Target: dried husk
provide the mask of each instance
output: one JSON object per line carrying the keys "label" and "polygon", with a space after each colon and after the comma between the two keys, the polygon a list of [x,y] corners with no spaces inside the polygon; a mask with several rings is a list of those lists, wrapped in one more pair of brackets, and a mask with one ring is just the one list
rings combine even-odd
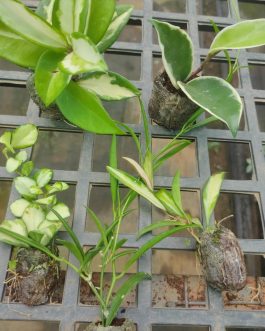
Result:
{"label": "dried husk", "polygon": [[189,99],[187,97],[180,89],[178,90],[174,87],[170,81],[168,76],[165,71],[164,71],[155,78],[152,92],[151,97],[149,103],[149,114],[151,118],[155,122],[159,125],[166,127],[168,129],[177,130],[181,129],[184,124],[190,117],[199,107]]}
{"label": "dried husk", "polygon": [[200,260],[207,283],[212,287],[219,290],[237,291],[242,289],[246,284],[246,268],[243,254],[238,241],[232,231],[222,226],[220,226],[211,233],[204,231],[200,238],[200,243],[198,248]]}
{"label": "dried husk", "polygon": [[122,325],[118,326],[112,326],[104,327],[100,325],[97,324],[99,323],[92,323],[84,330],[87,331],[136,331],[136,327],[132,321],[125,319]]}
{"label": "dried husk", "polygon": [[[49,301],[54,290],[58,284],[59,276],[59,265],[56,261],[40,251],[32,248],[20,248],[15,259],[17,259],[16,272],[17,276],[16,289],[12,292],[15,293],[15,300],[29,306],[33,306],[45,304]],[[58,255],[58,249],[55,247],[52,248],[54,254]]]}

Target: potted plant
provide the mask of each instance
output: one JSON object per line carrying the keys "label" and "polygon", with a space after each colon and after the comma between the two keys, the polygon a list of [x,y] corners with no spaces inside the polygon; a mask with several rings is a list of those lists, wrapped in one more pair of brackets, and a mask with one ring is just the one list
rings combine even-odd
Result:
{"label": "potted plant", "polygon": [[[229,84],[238,68],[238,63],[237,58],[233,66],[228,50],[249,48],[259,46],[265,44],[264,27],[265,29],[265,19],[260,19],[243,21],[218,31],[217,26],[213,23],[215,30],[217,34],[211,45],[208,54],[203,62],[197,69],[193,71],[193,45],[191,40],[187,33],[178,27],[171,24],[152,19],[151,21],[158,34],[159,44],[162,51],[162,59],[165,70],[155,78],[153,90],[151,98],[149,102],[149,113],[151,118],[158,124],[170,129],[180,129],[191,115],[196,119],[205,111],[213,115],[226,124],[235,137],[242,112],[242,102],[240,97],[236,90]],[[200,76],[203,69],[212,58],[222,51],[225,53],[229,68],[229,72],[226,80],[212,76]]]}
{"label": "potted plant", "polygon": [[59,109],[67,121],[85,130],[102,134],[120,134],[124,133],[114,120],[113,121],[104,108],[100,99],[109,101],[129,98],[139,95],[139,91],[125,78],[109,70],[102,54],[115,42],[129,18],[133,8],[129,5],[116,5],[116,0],[87,0],[83,1],[41,0],[35,13],[16,0],[7,0],[0,3],[0,56],[22,67],[31,69],[33,73],[30,77],[27,84],[32,98],[44,112],[48,107],[53,114]]}
{"label": "potted plant", "polygon": [[172,230],[176,226],[197,224],[199,229],[188,228],[188,230],[197,241],[197,250],[207,282],[214,288],[221,290],[229,290],[233,291],[242,289],[246,283],[246,268],[242,251],[235,235],[228,229],[221,225],[222,221],[211,223],[210,219],[216,204],[225,173],[222,173],[211,176],[205,185],[202,193],[205,218],[205,225],[198,218],[194,218],[184,211],[181,200],[180,183],[180,174],[178,171],[173,180],[171,190],[162,189],[155,191],[146,181],[142,175],[142,181],[122,171],[108,166],[108,172],[121,183],[145,198],[155,206],[165,212],[169,215],[168,219],[154,223],[141,230],[138,236],[140,237],[152,230],[170,226]]}
{"label": "potted plant", "polygon": [[28,243],[11,237],[5,231],[11,231],[19,235],[23,238],[28,238],[50,249],[56,255],[58,255],[58,248],[54,243],[53,238],[61,227],[61,223],[55,215],[49,211],[52,206],[64,219],[68,218],[70,214],[67,206],[57,200],[56,193],[67,189],[68,185],[63,182],[58,182],[52,183],[53,171],[50,169],[43,169],[35,170],[33,162],[28,160],[29,156],[25,149],[34,145],[38,136],[38,130],[33,124],[27,124],[19,127],[12,132],[7,130],[0,138],[0,142],[4,147],[2,152],[6,159],[6,170],[17,175],[14,179],[14,186],[21,197],[10,205],[11,211],[15,218],[11,220],[4,220],[0,226],[0,241],[15,247],[16,254],[9,267],[9,272],[11,275],[7,281],[11,298],[30,306],[45,304],[49,299],[59,280],[59,263],[43,252],[36,249]]}
{"label": "potted plant", "polygon": [[[0,231],[15,239],[19,240],[44,252],[57,261],[64,262],[81,276],[80,278],[87,282],[98,301],[100,308],[100,319],[89,324],[85,331],[135,331],[136,328],[133,322],[126,319],[116,319],[118,312],[126,295],[141,281],[151,277],[147,274],[141,271],[127,277],[127,273],[131,266],[135,264],[142,255],[149,249],[169,235],[188,228],[195,228],[199,226],[195,223],[189,224],[176,224],[174,228],[167,231],[154,237],[138,249],[126,248],[123,247],[127,240],[119,238],[121,224],[124,218],[130,211],[130,205],[137,196],[135,192],[130,190],[123,200],[121,197],[118,180],[111,174],[110,178],[113,209],[113,220],[109,226],[103,224],[103,223],[92,210],[88,209],[89,214],[96,225],[100,234],[100,238],[95,246],[88,249],[84,248],[71,228],[56,208],[52,208],[50,212],[54,214],[61,222],[64,226],[71,240],[63,240],[57,239],[57,243],[65,246],[76,258],[78,265],[74,265],[63,258],[59,257],[41,243],[6,229],[0,227]],[[94,284],[93,277],[92,262],[97,257],[101,259],[100,282],[99,286]],[[117,166],[116,143],[116,136],[113,137],[110,154],[110,164],[113,168]],[[111,267],[111,280],[109,288],[105,288],[104,284],[106,280],[107,266]],[[120,272],[118,272],[116,266],[119,262],[119,259],[124,256],[128,257],[127,261]]]}

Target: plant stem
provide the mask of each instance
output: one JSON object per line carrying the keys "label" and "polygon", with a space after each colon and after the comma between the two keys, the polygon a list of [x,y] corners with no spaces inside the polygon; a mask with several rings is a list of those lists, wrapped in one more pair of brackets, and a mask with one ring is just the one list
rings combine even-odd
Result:
{"label": "plant stem", "polygon": [[195,71],[193,71],[186,81],[186,83],[192,80],[197,77],[199,73],[201,73],[204,68],[204,67],[217,53],[213,54],[208,54],[204,61],[201,64]]}

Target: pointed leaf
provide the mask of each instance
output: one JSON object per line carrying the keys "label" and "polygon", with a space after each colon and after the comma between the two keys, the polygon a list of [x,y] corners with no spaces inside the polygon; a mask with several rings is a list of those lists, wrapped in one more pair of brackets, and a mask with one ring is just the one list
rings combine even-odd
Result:
{"label": "pointed leaf", "polygon": [[7,131],[3,133],[0,138],[0,143],[1,143],[10,151],[14,153],[15,152],[11,144],[12,136],[12,132],[8,131]]}
{"label": "pointed leaf", "polygon": [[70,242],[65,240],[57,239],[57,243],[64,246],[65,247],[73,254],[80,263],[81,264],[82,264],[84,259],[82,254],[80,254],[80,252],[77,248],[74,243]]}
{"label": "pointed leaf", "polygon": [[71,79],[71,75],[61,71],[58,67],[59,63],[62,61],[65,56],[64,54],[61,54],[50,51],[47,51],[41,56],[37,65],[34,78],[35,78],[35,86],[38,94],[46,106],[49,106],[60,94],[66,86],[67,86]]}
{"label": "pointed leaf", "polygon": [[172,185],[172,196],[174,201],[176,205],[177,207],[178,205],[179,210],[183,211],[181,195],[180,186],[180,171],[177,171],[175,176],[174,177]]}
{"label": "pointed leaf", "polygon": [[98,44],[98,48],[101,53],[104,53],[106,49],[108,49],[118,38],[121,32],[127,23],[133,10],[133,6],[129,5],[119,5],[117,6],[116,7],[116,11],[110,24],[104,36]]}
{"label": "pointed leaf", "polygon": [[55,236],[62,226],[61,222],[53,222],[46,220],[44,220],[40,225],[37,231],[36,229],[36,232],[43,235],[41,239],[40,243],[45,246],[51,241],[54,236]]}
{"label": "pointed leaf", "polygon": [[39,59],[41,55],[46,49],[42,46],[33,43],[24,38],[17,34],[1,22],[0,23],[0,56],[11,62],[23,67],[30,68],[35,68]]}
{"label": "pointed leaf", "polygon": [[53,195],[49,196],[49,197],[36,200],[34,201],[37,203],[43,205],[52,205],[56,204],[57,200],[55,195]]}
{"label": "pointed leaf", "polygon": [[43,210],[39,205],[35,204],[30,204],[25,210],[22,216],[22,219],[26,225],[28,232],[32,231],[37,230],[40,225],[45,219],[45,214]]}
{"label": "pointed leaf", "polygon": [[104,226],[103,228],[102,223],[101,221],[93,211],[89,208],[87,208],[87,210],[91,218],[95,224],[100,233],[106,247],[108,246],[108,242],[105,231]]}
{"label": "pointed leaf", "polygon": [[108,28],[112,19],[115,9],[116,1],[114,0],[90,0],[91,4],[90,10],[90,14],[88,23],[87,36],[96,44],[101,40]]}
{"label": "pointed leaf", "polygon": [[176,216],[183,216],[183,212],[176,205],[173,199],[171,192],[164,189],[160,189],[155,195],[163,205],[168,213],[169,215]]}
{"label": "pointed leaf", "polygon": [[0,2],[0,20],[6,25],[17,33],[22,36],[28,40],[40,45],[50,48],[57,49],[65,49],[67,46],[65,39],[46,22],[21,3],[15,0],[5,0]]}
{"label": "pointed leaf", "polygon": [[[70,215],[69,207],[62,203],[57,203],[53,208],[53,210],[57,212],[63,219],[67,219]],[[52,221],[57,221],[59,220],[58,216],[55,215],[53,211],[51,211],[47,214],[46,218],[47,220]]]}
{"label": "pointed leaf", "polygon": [[220,78],[216,77],[205,76],[194,79],[186,84],[179,82],[177,83],[182,90],[191,100],[214,116],[219,119],[227,125],[234,137],[236,136],[240,121],[242,113],[243,108],[242,101],[237,91],[228,83],[224,80]]}
{"label": "pointed leaf", "polygon": [[110,72],[93,72],[86,75],[85,78],[78,81],[77,84],[86,90],[90,90],[97,94],[99,98],[107,101],[112,100],[120,100],[134,97],[140,95],[139,90],[129,81],[125,78],[116,73],[108,71]]}
{"label": "pointed leaf", "polygon": [[173,86],[178,88],[177,81],[183,81],[187,79],[190,74],[192,70],[193,60],[193,47],[192,42],[190,38],[186,32],[178,27],[168,23],[155,20],[151,20],[151,22],[155,28],[158,34],[159,44],[162,51],[162,58],[165,69],[168,75]]}
{"label": "pointed leaf", "polygon": [[224,179],[224,173],[220,173],[210,177],[203,189],[203,203],[207,227],[209,224],[211,215],[215,207],[217,200],[219,196],[222,183]]}
{"label": "pointed leaf", "polygon": [[183,226],[184,224],[184,223],[180,221],[176,221],[172,219],[170,220],[166,220],[160,221],[153,223],[150,225],[145,227],[138,232],[137,237],[138,239],[144,235],[148,233],[153,231],[154,230],[162,228],[160,227],[177,226]]}
{"label": "pointed leaf", "polygon": [[136,178],[120,170],[112,168],[108,166],[107,167],[108,172],[116,178],[123,184],[139,194],[149,201],[154,205],[160,209],[165,210],[164,206],[163,205],[149,189],[141,182]]}
{"label": "pointed leaf", "polygon": [[61,111],[66,118],[72,123],[85,130],[97,133],[104,134],[124,134],[116,125],[105,110],[97,97],[93,93],[86,91],[73,82],[70,83],[57,99],[57,103]]}
{"label": "pointed leaf", "polygon": [[30,188],[36,186],[36,183],[33,179],[26,177],[19,176],[21,177],[16,177],[14,180],[15,187],[18,192],[23,196],[27,197],[28,198],[34,198],[36,194],[32,194],[30,190]]}
{"label": "pointed leaf", "polygon": [[130,278],[124,282],[115,295],[111,303],[110,310],[109,308],[108,314],[106,317],[106,325],[109,326],[112,322],[113,320],[116,316],[125,296],[140,282],[143,280],[149,280],[152,278],[146,273],[140,272],[130,276]]}
{"label": "pointed leaf", "polygon": [[41,0],[39,3],[35,13],[39,16],[41,17],[49,23],[52,24],[52,20],[53,12],[54,5],[56,0]]}
{"label": "pointed leaf", "polygon": [[7,161],[6,164],[6,168],[7,172],[11,173],[16,171],[20,166],[22,162],[18,160],[17,160],[14,158],[10,157]]}
{"label": "pointed leaf", "polygon": [[33,146],[35,143],[38,137],[38,131],[35,125],[31,124],[24,124],[26,125],[22,125],[15,130],[12,134],[12,139],[11,143],[13,148],[17,149],[21,149]]}
{"label": "pointed leaf", "polygon": [[5,233],[1,232],[1,229],[5,229],[11,231],[24,237],[27,237],[27,231],[26,227],[24,223],[21,219],[17,219],[13,220],[4,220],[0,226],[0,241],[9,244],[13,246],[23,247],[27,247],[29,246],[14,238]]}
{"label": "pointed leaf", "polygon": [[99,52],[95,45],[91,40],[80,33],[72,33],[71,37],[73,52],[68,55],[64,58],[60,64],[60,68],[67,73],[71,74],[75,74],[87,72],[92,71],[107,71],[107,66],[102,56]]}
{"label": "pointed leaf", "polygon": [[10,205],[10,207],[11,211],[13,215],[20,218],[23,214],[25,210],[30,204],[30,202],[24,199],[19,199],[15,201]]}
{"label": "pointed leaf", "polygon": [[75,0],[57,0],[54,7],[54,11],[52,21],[53,25],[65,35],[69,35],[75,32],[74,25],[75,27]]}
{"label": "pointed leaf", "polygon": [[146,184],[149,189],[152,190],[153,190],[153,186],[151,181],[150,180],[148,176],[142,167],[136,161],[132,159],[127,157],[123,157],[123,159],[124,159],[131,164],[136,171]]}
{"label": "pointed leaf", "polygon": [[243,21],[225,28],[220,32],[217,35],[214,39],[210,48],[210,54],[213,54],[223,50],[230,49],[242,49],[256,47],[261,46],[265,44],[265,33],[264,35],[265,27],[265,19],[261,18],[263,19],[249,20]]}
{"label": "pointed leaf", "polygon": [[54,184],[50,185],[46,185],[45,188],[46,189],[48,194],[56,193],[57,192],[61,192],[68,189],[69,187],[70,186],[66,183],[62,182],[55,182]]}
{"label": "pointed leaf", "polygon": [[42,188],[49,183],[52,179],[53,175],[53,171],[51,169],[47,169],[45,168],[40,170],[39,170],[34,174],[34,178],[38,186],[38,187]]}
{"label": "pointed leaf", "polygon": [[[113,213],[113,214],[120,211],[118,210],[116,210],[116,208],[119,209],[118,201],[119,197],[119,184],[117,179],[111,175],[110,176],[110,186],[112,199]],[[116,135],[113,135],[112,138],[111,146],[110,151],[110,166],[116,169],[118,164],[117,155],[117,139]]]}

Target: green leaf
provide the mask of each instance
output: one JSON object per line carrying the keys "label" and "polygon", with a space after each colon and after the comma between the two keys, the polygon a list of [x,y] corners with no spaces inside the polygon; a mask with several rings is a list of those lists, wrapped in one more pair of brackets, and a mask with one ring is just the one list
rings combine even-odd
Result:
{"label": "green leaf", "polygon": [[21,3],[15,0],[5,0],[0,2],[0,20],[6,25],[17,33],[33,43],[57,50],[67,49],[67,44],[64,38],[45,21],[34,13]]}
{"label": "green leaf", "polygon": [[61,54],[50,51],[47,51],[41,56],[37,65],[34,78],[35,78],[35,86],[39,96],[47,107],[57,98],[66,86],[67,86],[71,79],[71,75],[61,71],[58,67],[59,63],[62,61],[65,56],[64,54]]}
{"label": "green leaf", "polygon": [[[117,179],[111,175],[110,176],[110,186],[111,190],[112,202],[113,214],[118,213],[119,211],[119,184]],[[116,135],[113,135],[112,138],[111,146],[110,151],[110,166],[116,169],[118,164],[117,155],[117,139]]]}
{"label": "green leaf", "polygon": [[22,161],[17,160],[14,158],[10,157],[7,161],[6,164],[6,168],[7,172],[12,173],[16,171],[20,166],[22,162]]}
{"label": "green leaf", "polygon": [[78,81],[77,84],[86,90],[92,91],[97,94],[98,97],[102,99],[107,101],[114,100],[121,100],[134,97],[140,95],[140,91],[129,81],[125,78],[116,73],[108,71],[110,72],[93,72],[86,75],[85,74],[85,78]]}
{"label": "green leaf", "polygon": [[12,132],[8,131],[7,131],[3,133],[0,138],[0,143],[2,143],[7,149],[13,153],[15,152],[11,144],[12,136]]}
{"label": "green leaf", "polygon": [[70,187],[69,186],[67,183],[61,182],[55,182],[54,184],[50,185],[46,185],[45,188],[46,189],[48,194],[56,193],[57,192],[61,192],[66,190]]}
{"label": "green leaf", "polygon": [[45,219],[45,214],[41,206],[40,206],[36,204],[30,204],[25,210],[22,216],[22,219],[26,225],[28,232],[33,231],[38,229],[40,225]]}
{"label": "green leaf", "polygon": [[32,194],[30,190],[30,188],[36,186],[36,183],[33,179],[26,177],[19,176],[21,177],[16,177],[14,180],[15,187],[18,192],[23,196],[27,197],[28,198],[34,198],[36,194]]}
{"label": "green leaf", "polygon": [[53,26],[57,28],[59,30],[65,35],[69,35],[76,31],[75,28],[75,0],[57,0],[55,4],[54,11],[52,19]]}
{"label": "green leaf", "polygon": [[159,191],[155,193],[156,196],[163,205],[168,213],[169,215],[176,216],[183,216],[183,212],[178,207],[175,203],[172,196],[171,192],[164,189],[160,189]]}
{"label": "green leaf", "polygon": [[263,19],[249,20],[243,21],[225,28],[217,34],[211,45],[210,50],[210,54],[214,54],[220,51],[228,49],[240,49],[256,47],[261,46],[265,44],[265,33],[264,35],[265,27],[265,19],[261,18]]}
{"label": "green leaf", "polygon": [[121,32],[126,25],[128,21],[133,10],[133,6],[129,5],[120,5],[116,6],[116,12],[113,17],[112,21],[109,26],[104,36],[101,40],[97,45],[100,52],[103,53],[117,40]]}
{"label": "green leaf", "polygon": [[162,58],[165,69],[169,77],[171,82],[174,87],[178,88],[177,80],[183,81],[187,79],[190,74],[192,70],[193,62],[193,47],[192,42],[190,38],[186,32],[178,27],[168,23],[155,20],[151,20],[151,22],[155,28],[158,34],[159,44],[162,51]]}
{"label": "green leaf", "polygon": [[31,186],[30,189],[30,193],[34,194],[35,195],[39,195],[43,194],[43,192],[41,188],[39,188],[36,184],[35,186]]}
{"label": "green leaf", "polygon": [[100,220],[94,212],[89,208],[87,208],[87,210],[91,218],[95,224],[100,233],[105,245],[106,248],[108,246],[108,242],[105,231],[104,227],[103,227],[101,222]]}
{"label": "green leaf", "polygon": [[184,225],[183,222],[173,220],[173,219],[169,220],[164,220],[153,223],[150,225],[145,227],[138,232],[137,237],[138,239],[144,235],[150,232],[151,232],[156,229],[160,229],[161,227],[176,226],[180,226]]}
{"label": "green leaf", "polygon": [[29,162],[25,162],[22,166],[20,172],[21,170],[21,175],[24,176],[28,177],[31,173],[34,167],[34,163],[31,161],[27,161]]}
{"label": "green leaf", "polygon": [[103,134],[123,134],[123,131],[121,131],[107,113],[100,102],[100,100],[93,93],[86,91],[73,82],[70,83],[57,99],[57,103],[61,111],[66,118],[72,123],[85,130],[96,133]]}
{"label": "green leaf", "polygon": [[235,138],[239,126],[243,108],[242,102],[240,97],[236,90],[228,83],[224,80],[220,78],[216,77],[205,76],[194,79],[186,84],[179,82],[178,83],[179,86],[186,95],[195,103],[220,120],[226,124],[231,131],[232,134]]}
{"label": "green leaf", "polygon": [[34,231],[36,232],[43,235],[40,241],[41,244],[46,246],[57,233],[60,229],[62,225],[61,222],[53,222],[46,220],[44,220],[40,225],[38,229],[38,230]]}
{"label": "green leaf", "polygon": [[45,52],[45,48],[43,46],[37,45],[31,42],[17,34],[1,22],[0,23],[0,56],[11,62],[23,67],[28,68],[35,68],[40,57],[43,52]]}
{"label": "green leaf", "polygon": [[31,124],[24,124],[26,125],[22,125],[15,130],[12,134],[12,139],[11,143],[13,148],[18,149],[22,149],[30,147],[34,145],[35,144],[38,137],[38,131],[35,125]]}
{"label": "green leaf", "polygon": [[87,37],[80,33],[74,33],[71,35],[71,39],[73,50],[73,52],[67,55],[61,62],[59,66],[62,70],[69,74],[77,74],[92,71],[107,71],[107,66],[102,56],[93,42]]}
{"label": "green leaf", "polygon": [[69,207],[62,203],[59,203],[54,206],[53,205],[53,210],[52,210],[47,214],[46,219],[50,221],[58,221],[59,219],[57,215],[55,215],[54,211],[56,211],[63,219],[67,219],[70,215]]}
{"label": "green leaf", "polygon": [[55,195],[53,195],[49,196],[49,197],[36,200],[34,201],[37,203],[43,205],[52,205],[56,204],[57,200]]}
{"label": "green leaf", "polygon": [[30,202],[24,199],[19,199],[15,201],[10,205],[10,207],[11,211],[14,216],[21,218],[25,210],[30,204]]}
{"label": "green leaf", "polygon": [[206,221],[206,225],[208,226],[210,221],[210,218],[215,207],[217,200],[219,196],[222,183],[223,182],[225,173],[221,172],[223,173],[216,174],[210,177],[203,189],[203,203]]}
{"label": "green leaf", "polygon": [[65,247],[73,254],[80,263],[81,265],[83,262],[84,258],[83,254],[81,254],[77,247],[76,247],[74,243],[70,242],[65,240],[57,239],[57,243],[64,246]]}
{"label": "green leaf", "polygon": [[11,231],[24,237],[27,237],[27,231],[26,227],[24,223],[21,219],[16,219],[14,220],[4,220],[0,226],[0,237],[0,241],[11,245],[14,246],[23,247],[27,247],[29,246],[24,243],[23,243],[19,240],[14,238],[2,231],[1,230],[6,230],[4,229]]}
{"label": "green leaf", "polygon": [[145,171],[140,165],[140,164],[136,162],[136,161],[132,159],[127,157],[123,157],[123,159],[130,163],[134,169],[135,169],[138,174],[142,179],[150,190],[153,190],[153,185],[151,181]]}
{"label": "green leaf", "polygon": [[54,5],[56,0],[40,0],[37,8],[35,12],[36,14],[45,20],[49,23],[52,24],[52,20]]}
{"label": "green leaf", "polygon": [[17,153],[15,157],[15,159],[19,161],[24,162],[27,160],[27,152],[25,151],[21,151]]}
{"label": "green leaf", "polygon": [[100,41],[106,32],[109,26],[113,16],[115,9],[116,1],[114,0],[90,0],[91,4],[90,9],[90,14],[88,23],[87,34],[92,41],[96,44]]}
{"label": "green leaf", "polygon": [[39,170],[34,174],[34,178],[36,182],[38,187],[42,188],[49,183],[52,179],[53,175],[53,171],[50,169],[45,168],[40,170]]}
{"label": "green leaf", "polygon": [[160,209],[165,210],[164,206],[163,205],[156,197],[153,193],[153,192],[148,189],[145,185],[136,178],[120,170],[112,168],[108,166],[107,165],[107,169],[110,174],[116,178],[123,184],[139,194],[149,201],[154,205]]}
{"label": "green leaf", "polygon": [[180,211],[182,211],[182,215],[185,215],[184,211],[183,211],[181,195],[180,186],[180,171],[177,171],[174,177],[172,185],[172,196],[176,206],[177,206]]}
{"label": "green leaf", "polygon": [[106,326],[112,325],[111,324],[113,320],[116,316],[125,296],[140,282],[143,280],[150,280],[151,278],[149,274],[142,272],[140,272],[130,276],[129,279],[124,282],[117,292],[112,300],[110,308],[106,317]]}

